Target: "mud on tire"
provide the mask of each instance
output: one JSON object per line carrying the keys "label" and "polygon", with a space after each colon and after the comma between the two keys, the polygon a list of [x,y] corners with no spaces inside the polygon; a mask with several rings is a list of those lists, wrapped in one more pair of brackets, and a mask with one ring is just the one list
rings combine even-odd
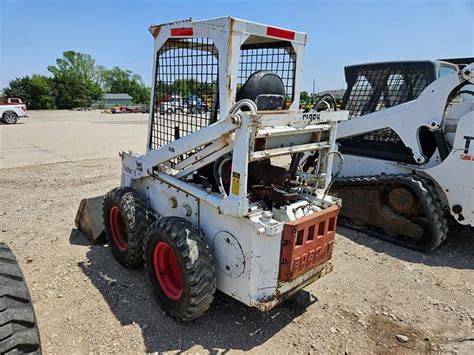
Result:
{"label": "mud on tire", "polygon": [[31,300],[25,280],[14,255],[5,243],[0,242],[0,354],[9,353],[33,353],[40,354],[40,342],[38,328]]}
{"label": "mud on tire", "polygon": [[145,260],[150,279],[160,306],[172,317],[180,321],[191,321],[203,315],[211,305],[216,288],[215,271],[209,248],[197,230],[188,222],[182,218],[176,217],[164,217],[151,225],[147,232],[145,243]]}
{"label": "mud on tire", "polygon": [[106,233],[113,256],[120,264],[128,268],[135,268],[143,265],[143,240],[148,226],[146,201],[137,191],[129,187],[119,187],[110,191],[104,196],[103,205],[103,220]]}

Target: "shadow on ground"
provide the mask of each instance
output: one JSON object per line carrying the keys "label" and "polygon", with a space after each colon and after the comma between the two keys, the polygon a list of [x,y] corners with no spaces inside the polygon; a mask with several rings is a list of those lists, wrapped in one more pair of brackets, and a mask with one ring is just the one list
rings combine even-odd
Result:
{"label": "shadow on ground", "polygon": [[431,266],[444,267],[449,267],[459,269],[474,269],[474,229],[465,229],[462,233],[458,232],[449,233],[447,240],[431,253],[425,254],[400,247],[381,240],[353,230],[338,226],[337,233],[357,243],[370,248],[378,253],[383,253],[399,259],[415,263],[420,263]]}
{"label": "shadow on ground", "polygon": [[[286,302],[268,313],[263,313],[247,306],[225,295],[218,293],[213,303],[205,316],[193,322],[187,323],[177,323],[164,313],[155,300],[147,274],[144,268],[136,270],[129,270],[122,267],[113,258],[107,245],[93,245],[87,253],[87,261],[81,263],[80,267],[84,273],[101,293],[122,325],[137,324],[141,327],[147,352],[184,351],[196,345],[200,345],[212,353],[234,349],[247,351],[263,343],[305,311],[309,305],[309,293],[302,291],[293,299]],[[81,233],[71,231],[70,244],[82,244],[81,239],[86,239]]]}

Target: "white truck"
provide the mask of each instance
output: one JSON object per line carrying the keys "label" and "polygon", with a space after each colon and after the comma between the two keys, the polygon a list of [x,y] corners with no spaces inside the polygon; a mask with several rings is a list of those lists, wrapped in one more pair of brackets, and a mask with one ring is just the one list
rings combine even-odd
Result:
{"label": "white truck", "polygon": [[17,123],[18,119],[27,117],[27,108],[25,104],[20,99],[14,98],[8,98],[5,100],[0,101],[0,121],[6,124],[13,124]]}

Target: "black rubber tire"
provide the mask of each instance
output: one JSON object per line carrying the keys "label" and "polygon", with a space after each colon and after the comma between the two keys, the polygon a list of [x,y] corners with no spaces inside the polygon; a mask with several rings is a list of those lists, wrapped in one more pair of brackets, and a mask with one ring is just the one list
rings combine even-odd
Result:
{"label": "black rubber tire", "polygon": [[[145,199],[135,190],[129,187],[119,187],[110,191],[104,196],[103,205],[103,218],[104,226],[110,248],[115,259],[122,265],[128,268],[136,268],[143,265],[143,242],[149,223],[147,217],[147,207]],[[118,207],[121,219],[123,223],[123,231],[126,237],[127,246],[125,250],[121,250],[117,245],[112,237],[110,222],[110,212],[113,207]]]}
{"label": "black rubber tire", "polygon": [[[151,225],[146,234],[145,246],[145,258],[147,270],[158,301],[161,307],[165,312],[176,320],[184,322],[194,320],[202,316],[209,308],[213,300],[216,289],[215,269],[209,248],[198,231],[185,219],[178,217],[164,217]],[[164,293],[156,277],[153,259],[153,253],[156,245],[161,242],[165,242],[175,251],[179,267],[183,273],[184,281],[182,294],[179,299],[173,300]]]}
{"label": "black rubber tire", "polygon": [[0,354],[11,353],[32,353],[41,354],[39,333],[36,318],[28,289],[22,273],[14,255],[5,243],[0,242]]}
{"label": "black rubber tire", "polygon": [[[8,111],[4,113],[2,117],[2,122],[5,124],[16,124],[18,120],[18,116],[15,112],[11,111]],[[7,122],[7,115],[11,115],[10,116],[13,121],[11,122]]]}

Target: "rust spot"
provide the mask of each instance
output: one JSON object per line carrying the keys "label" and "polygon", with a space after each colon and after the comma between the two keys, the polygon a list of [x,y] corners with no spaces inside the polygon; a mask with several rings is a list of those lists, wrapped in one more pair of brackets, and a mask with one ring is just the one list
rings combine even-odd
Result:
{"label": "rust spot", "polygon": [[152,34],[154,38],[158,37],[159,33],[160,33],[161,27],[156,27],[152,28]]}

